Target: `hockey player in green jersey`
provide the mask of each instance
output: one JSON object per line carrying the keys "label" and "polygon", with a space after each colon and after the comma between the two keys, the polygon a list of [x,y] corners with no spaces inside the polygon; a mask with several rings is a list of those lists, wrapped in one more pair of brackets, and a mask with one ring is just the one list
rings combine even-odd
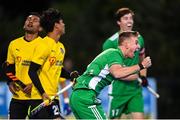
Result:
{"label": "hockey player in green jersey", "polygon": [[[97,97],[102,89],[106,86],[117,80],[132,81],[138,78],[140,70],[148,68],[151,66],[151,61],[150,57],[146,57],[141,63],[135,65],[129,66],[125,66],[124,60],[127,58],[133,58],[135,54],[135,52],[141,47],[138,43],[138,33],[133,31],[129,31],[127,32],[122,32],[119,36],[119,45],[117,49],[110,49],[106,50],[98,55],[88,66],[85,72],[81,76],[77,78],[77,81],[73,89],[70,99],[70,105],[74,114],[77,119],[105,119],[107,118],[104,111],[103,110],[101,104],[101,102]],[[118,92],[122,92],[124,91],[120,91]]]}
{"label": "hockey player in green jersey", "polygon": [[[142,92],[142,88],[137,81],[135,81],[127,82],[122,80],[120,81],[114,81],[109,87],[109,98],[110,100],[108,114],[110,119],[120,118],[123,112],[124,113],[130,113],[133,119],[143,118],[144,117],[143,112],[143,105],[144,107]],[[134,18],[134,12],[128,8],[121,8],[117,10],[116,15],[115,13],[116,17],[117,24],[119,27],[119,31],[117,32],[105,41],[103,45],[103,50],[105,50],[111,48],[118,48],[118,37],[121,32],[126,31],[130,31],[133,29],[134,21],[133,16]],[[132,58],[126,58],[125,61],[125,66],[129,66],[137,64],[142,61],[145,57],[145,47],[143,38],[139,33],[138,38],[138,42],[140,46],[140,49],[135,52],[135,56]],[[143,80],[142,85],[146,87],[148,84],[148,82],[146,78],[147,74],[147,71],[148,70],[144,69],[140,71],[140,76]],[[119,92],[119,91],[123,91],[124,92]]]}

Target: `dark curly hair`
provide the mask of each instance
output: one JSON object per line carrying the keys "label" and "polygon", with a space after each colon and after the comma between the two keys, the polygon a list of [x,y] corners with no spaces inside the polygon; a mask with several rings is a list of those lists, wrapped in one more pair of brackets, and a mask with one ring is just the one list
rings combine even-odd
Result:
{"label": "dark curly hair", "polygon": [[52,32],[53,30],[53,26],[54,28],[55,23],[58,23],[60,19],[61,21],[63,18],[62,14],[56,9],[52,8],[47,9],[49,10],[43,11],[41,18],[41,25],[46,32]]}

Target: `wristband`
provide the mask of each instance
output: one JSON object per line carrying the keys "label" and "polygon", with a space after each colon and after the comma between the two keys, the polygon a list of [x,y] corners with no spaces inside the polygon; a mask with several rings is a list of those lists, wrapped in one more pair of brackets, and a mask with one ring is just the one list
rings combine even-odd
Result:
{"label": "wristband", "polygon": [[140,70],[144,69],[144,66],[140,63],[138,64],[140,68]]}

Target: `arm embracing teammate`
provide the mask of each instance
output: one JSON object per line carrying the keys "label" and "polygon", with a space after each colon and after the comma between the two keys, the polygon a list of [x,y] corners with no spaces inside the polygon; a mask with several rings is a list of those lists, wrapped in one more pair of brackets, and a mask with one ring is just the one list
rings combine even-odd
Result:
{"label": "arm embracing teammate", "polygon": [[[70,104],[73,112],[77,120],[78,119],[105,119],[107,118],[103,109],[101,105],[101,100],[97,98],[97,97],[101,91],[105,86],[110,85],[113,81],[117,80],[118,81],[132,82],[136,81],[139,76],[139,72],[143,69],[148,69],[151,65],[151,61],[150,57],[147,57],[143,59],[143,61],[134,65],[128,66],[125,65],[125,59],[128,58],[133,58],[135,54],[135,53],[140,47],[139,43],[138,42],[138,33],[134,31],[128,31],[124,32],[121,32],[119,36],[118,47],[119,48],[114,49],[112,48],[104,51],[97,56],[96,57],[88,66],[85,72],[79,77],[78,77],[72,93],[70,99]],[[124,92],[122,91],[117,91],[120,92]]]}

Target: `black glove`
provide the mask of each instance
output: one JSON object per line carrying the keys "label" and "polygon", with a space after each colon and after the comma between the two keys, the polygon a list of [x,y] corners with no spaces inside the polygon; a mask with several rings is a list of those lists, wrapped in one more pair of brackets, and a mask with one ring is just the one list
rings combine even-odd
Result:
{"label": "black glove", "polygon": [[142,78],[142,83],[140,84],[144,87],[147,87],[149,84],[147,78],[144,76],[140,76],[141,80]]}
{"label": "black glove", "polygon": [[79,77],[79,75],[78,71],[72,71],[70,74],[71,79],[72,81],[78,77]]}

